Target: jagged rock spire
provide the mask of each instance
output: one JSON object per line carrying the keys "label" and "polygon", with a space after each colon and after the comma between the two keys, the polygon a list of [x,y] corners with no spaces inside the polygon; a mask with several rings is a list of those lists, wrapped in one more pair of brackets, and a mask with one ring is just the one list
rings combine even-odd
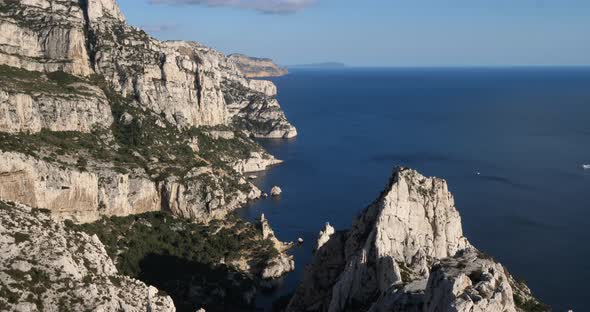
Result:
{"label": "jagged rock spire", "polygon": [[[287,311],[418,311],[515,311],[512,288],[519,289],[503,267],[471,246],[463,234],[460,215],[454,205],[454,200],[445,180],[432,177],[426,177],[411,169],[401,167],[396,168],[388,184],[377,200],[362,211],[355,221],[351,230],[332,234],[326,239],[327,226],[320,234],[321,248],[316,252],[314,261],[306,272],[303,280],[289,304]],[[530,292],[518,290],[532,300]],[[451,307],[461,307],[456,310]]]}
{"label": "jagged rock spire", "polygon": [[125,18],[120,9],[116,1],[117,0],[79,0],[83,3],[86,2],[87,4],[88,15],[91,22],[96,22],[102,19],[113,19],[119,22],[124,22]]}
{"label": "jagged rock spire", "polygon": [[324,229],[320,231],[317,242],[316,249],[317,250],[321,248],[330,238],[335,232],[335,229],[331,226],[329,222],[326,222]]}

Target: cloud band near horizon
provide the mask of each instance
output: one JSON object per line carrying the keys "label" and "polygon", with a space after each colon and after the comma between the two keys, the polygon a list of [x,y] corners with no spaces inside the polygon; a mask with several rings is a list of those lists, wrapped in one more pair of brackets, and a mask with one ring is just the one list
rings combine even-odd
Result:
{"label": "cloud band near horizon", "polygon": [[252,9],[262,13],[271,14],[287,14],[299,11],[315,3],[318,0],[150,0],[151,4],[187,5],[203,5],[211,7],[233,7],[247,9]]}

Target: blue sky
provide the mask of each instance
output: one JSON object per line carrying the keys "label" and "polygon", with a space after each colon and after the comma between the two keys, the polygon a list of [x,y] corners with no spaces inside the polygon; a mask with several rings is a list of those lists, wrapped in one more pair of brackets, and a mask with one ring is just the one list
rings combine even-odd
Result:
{"label": "blue sky", "polygon": [[274,58],[278,63],[287,65],[330,61],[336,61],[358,66],[501,66],[524,65],[590,65],[590,1],[585,0],[342,0],[117,0],[130,24],[142,27],[158,39],[177,39],[198,41],[226,53],[238,52],[254,56]]}

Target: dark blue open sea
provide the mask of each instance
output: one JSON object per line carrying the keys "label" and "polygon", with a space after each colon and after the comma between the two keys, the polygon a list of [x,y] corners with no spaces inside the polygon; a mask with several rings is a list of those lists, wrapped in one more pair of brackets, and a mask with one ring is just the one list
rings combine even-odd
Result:
{"label": "dark blue open sea", "polygon": [[284,164],[260,175],[256,182],[267,191],[276,183],[285,191],[280,199],[261,200],[240,211],[241,216],[252,219],[265,212],[280,240],[295,240],[301,236],[306,243],[292,252],[296,258],[297,271],[287,276],[278,290],[260,297],[260,305],[268,307],[270,301],[294,290],[306,264],[310,262],[312,249],[319,231],[327,220],[338,229],[347,229],[359,211],[376,198],[385,185],[394,165],[410,166],[425,174],[447,178],[462,217],[465,234],[474,245],[498,259],[518,278],[526,280],[537,296],[556,310],[590,311],[590,170],[582,170],[582,164],[590,163],[590,68],[507,68],[503,69],[355,69],[324,71],[302,70],[272,80],[278,85],[278,97],[289,118],[298,128],[299,136],[292,140],[266,140],[261,142],[271,153],[284,160]]}

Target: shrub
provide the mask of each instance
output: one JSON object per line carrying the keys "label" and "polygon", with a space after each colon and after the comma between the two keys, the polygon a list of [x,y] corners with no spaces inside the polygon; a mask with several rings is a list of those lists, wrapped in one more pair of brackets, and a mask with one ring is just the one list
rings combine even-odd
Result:
{"label": "shrub", "polygon": [[17,232],[13,234],[13,236],[17,245],[23,242],[31,240],[30,239],[30,235],[25,233],[24,233]]}

